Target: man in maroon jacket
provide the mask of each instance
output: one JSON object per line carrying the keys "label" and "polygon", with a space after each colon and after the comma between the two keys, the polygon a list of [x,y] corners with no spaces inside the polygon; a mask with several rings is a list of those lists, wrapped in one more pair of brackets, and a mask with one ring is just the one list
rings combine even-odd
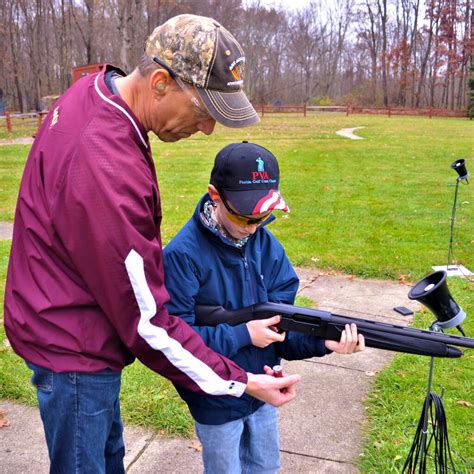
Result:
{"label": "man in maroon jacket", "polygon": [[160,231],[161,214],[160,197],[147,132],[152,131],[163,141],[171,142],[186,138],[199,131],[211,135],[216,121],[228,126],[243,127],[259,121],[256,113],[243,92],[244,57],[240,46],[230,33],[213,19],[181,14],[156,29],[149,39],[140,65],[128,76],[118,69],[108,65],[98,74],[83,78],[67,91],[52,108],[30,151],[19,192],[5,295],[5,326],[11,345],[32,370],[51,461],[51,472],[123,472],[124,449],[119,404],[121,370],[137,357],[150,368],[187,389],[212,396],[240,396],[245,392],[277,406],[292,400],[298,375],[277,379],[267,375],[248,374],[232,362],[208,349],[198,335],[181,319],[169,316],[165,306],[169,298],[164,285]]}

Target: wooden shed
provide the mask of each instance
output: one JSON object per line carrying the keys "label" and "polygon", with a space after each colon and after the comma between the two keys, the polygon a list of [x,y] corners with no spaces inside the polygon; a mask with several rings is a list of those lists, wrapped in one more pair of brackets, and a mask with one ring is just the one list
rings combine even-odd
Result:
{"label": "wooden shed", "polygon": [[102,69],[103,65],[104,64],[88,64],[90,65],[85,65],[72,68],[72,83],[74,83],[81,78],[87,75],[92,74],[98,72]]}

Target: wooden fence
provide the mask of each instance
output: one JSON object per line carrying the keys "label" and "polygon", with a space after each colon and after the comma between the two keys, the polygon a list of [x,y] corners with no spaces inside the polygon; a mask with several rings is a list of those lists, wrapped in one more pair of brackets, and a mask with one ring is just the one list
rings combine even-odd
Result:
{"label": "wooden fence", "polygon": [[[5,112],[4,116],[0,118],[0,122],[0,126],[5,126],[9,134],[13,133],[15,127],[21,128],[28,127],[35,127],[37,132],[41,125],[44,118],[49,112],[45,111],[43,112],[19,113],[15,113]],[[5,119],[3,122],[1,119]]]}
{"label": "wooden fence", "polygon": [[260,112],[261,116],[264,117],[266,112],[267,114],[272,113],[302,113],[306,118],[307,108],[306,104],[298,105],[286,105],[282,106],[276,105],[268,105],[262,104],[255,109]]}
{"label": "wooden fence", "polygon": [[[349,106],[307,106],[306,104],[296,105],[286,105],[282,106],[274,105],[262,105],[255,107],[263,118],[265,114],[284,113],[301,113],[305,118],[309,112],[341,112],[347,115],[356,114],[375,114],[391,116],[396,115],[422,116],[435,117],[467,117],[467,110],[458,110],[426,108],[375,107]],[[6,112],[4,116],[0,116],[0,127],[5,127],[10,135],[17,126],[21,128],[28,126],[33,127],[38,131],[47,112],[43,112],[19,113],[14,113]],[[17,119],[14,126],[12,119]]]}
{"label": "wooden fence", "polygon": [[429,118],[436,117],[468,117],[467,110],[457,109],[458,110],[431,108],[414,108],[392,107],[375,107],[347,106],[347,115],[352,114],[378,114],[390,116],[395,115],[422,116],[428,116]]}
{"label": "wooden fence", "polygon": [[413,108],[391,107],[373,107],[351,106],[309,106],[303,104],[301,105],[287,105],[283,106],[271,105],[261,105],[255,108],[264,118],[265,114],[282,113],[302,113],[305,118],[309,112],[341,112],[347,115],[356,114],[371,114],[386,115],[390,117],[394,115],[425,116],[430,118],[438,116],[441,117],[467,117],[467,110],[461,110],[440,109],[432,108]]}

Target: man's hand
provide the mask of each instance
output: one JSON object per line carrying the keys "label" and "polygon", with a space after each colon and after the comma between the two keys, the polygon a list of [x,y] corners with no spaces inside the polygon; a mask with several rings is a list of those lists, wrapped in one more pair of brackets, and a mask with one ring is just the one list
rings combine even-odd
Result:
{"label": "man's hand", "polygon": [[260,348],[264,348],[274,342],[282,342],[285,338],[285,333],[278,333],[276,326],[280,321],[281,317],[277,315],[267,319],[253,320],[246,323],[251,339],[253,345]]}
{"label": "man's hand", "polygon": [[326,340],[325,343],[326,348],[334,352],[342,354],[351,354],[355,352],[359,352],[365,350],[365,340],[363,334],[357,334],[357,328],[356,324],[352,323],[351,325],[347,324],[345,326],[345,330],[341,332],[341,337],[339,342],[330,340]]}
{"label": "man's hand", "polygon": [[290,375],[277,378],[270,375],[262,374],[256,374],[248,373],[248,381],[246,389],[246,393],[256,398],[272,405],[278,407],[292,400],[296,396],[295,385],[300,379],[300,375]]}

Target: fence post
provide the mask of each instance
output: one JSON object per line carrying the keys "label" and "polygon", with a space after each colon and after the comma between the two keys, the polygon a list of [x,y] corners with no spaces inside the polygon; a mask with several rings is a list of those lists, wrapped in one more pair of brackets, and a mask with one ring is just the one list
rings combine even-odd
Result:
{"label": "fence post", "polygon": [[261,113],[263,119],[264,116],[264,103],[262,103],[261,106]]}
{"label": "fence post", "polygon": [[388,109],[388,117],[391,117],[391,110],[389,106]]}
{"label": "fence post", "polygon": [[40,128],[42,123],[43,115],[41,112],[38,112],[37,117],[37,132],[38,132]]}
{"label": "fence post", "polygon": [[10,113],[9,112],[5,112],[6,126],[8,133],[12,133],[12,126],[11,122]]}
{"label": "fence post", "polygon": [[307,110],[307,106],[306,102],[304,102],[304,106],[303,111],[304,113],[304,117],[306,117]]}
{"label": "fence post", "polygon": [[429,117],[431,120],[432,116],[432,109],[433,108],[429,107]]}

